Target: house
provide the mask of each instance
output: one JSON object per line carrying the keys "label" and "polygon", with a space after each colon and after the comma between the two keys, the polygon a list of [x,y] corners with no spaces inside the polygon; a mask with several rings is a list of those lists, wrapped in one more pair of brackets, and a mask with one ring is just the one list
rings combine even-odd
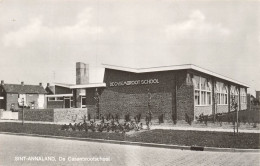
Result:
{"label": "house", "polygon": [[88,108],[93,107],[99,102],[99,113],[105,115],[109,113],[114,114],[118,114],[122,116],[129,113],[133,116],[139,113],[145,115],[149,108],[155,117],[162,114],[169,120],[173,118],[179,120],[184,120],[186,115],[194,118],[202,113],[207,115],[234,111],[232,104],[237,102],[237,110],[243,110],[247,109],[247,97],[246,97],[248,85],[243,83],[192,64],[146,68],[131,68],[105,64],[103,65],[105,69],[103,82],[91,84],[83,80],[88,80],[88,65],[78,62],[76,66],[76,80],[82,80],[75,85],[65,86],[67,85],[59,85],[65,88],[72,90],[73,100],[71,103],[76,108],[80,108],[83,106]]}
{"label": "house", "polygon": [[46,103],[45,100],[45,96],[47,92],[46,92],[41,83],[38,85],[25,85],[22,81],[21,84],[5,84],[3,80],[1,81],[0,90],[0,109],[3,109],[8,111],[10,110],[14,111],[20,108],[24,107],[32,109],[41,109],[45,108]]}

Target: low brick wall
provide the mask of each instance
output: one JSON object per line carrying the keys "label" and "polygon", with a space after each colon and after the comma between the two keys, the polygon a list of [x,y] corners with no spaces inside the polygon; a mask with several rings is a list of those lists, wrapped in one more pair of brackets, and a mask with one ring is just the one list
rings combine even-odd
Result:
{"label": "low brick wall", "polygon": [[[86,115],[87,118],[88,109],[86,108],[63,108],[61,109],[25,109],[24,112],[24,120],[27,121],[33,121],[52,122],[79,122],[83,120],[84,115]],[[22,120],[22,111],[20,110],[18,114],[18,119],[21,120]]]}
{"label": "low brick wall", "polygon": [[210,106],[195,106],[194,111],[194,115],[195,117],[199,117],[199,115],[203,113],[203,115],[211,115],[212,113],[212,105],[208,105]]}
{"label": "low brick wall", "polygon": [[64,108],[62,109],[54,109],[54,122],[67,122],[65,123],[72,122],[79,122],[81,121],[82,123],[84,115],[86,115],[87,118],[88,110],[87,108]]}
{"label": "low brick wall", "polygon": [[[54,120],[54,113],[53,109],[24,109],[24,120],[27,121],[36,121],[53,122]],[[18,114],[18,119],[21,120],[22,120],[22,111],[20,110]]]}

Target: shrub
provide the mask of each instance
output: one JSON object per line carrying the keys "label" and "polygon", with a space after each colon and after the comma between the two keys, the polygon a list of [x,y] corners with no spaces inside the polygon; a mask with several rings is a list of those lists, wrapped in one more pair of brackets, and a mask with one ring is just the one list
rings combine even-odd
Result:
{"label": "shrub", "polygon": [[119,121],[120,118],[118,113],[116,113],[115,118],[116,121]]}
{"label": "shrub", "polygon": [[164,123],[163,114],[162,114],[158,116],[159,124]]}
{"label": "shrub", "polygon": [[82,118],[82,119],[85,124],[87,120],[87,116],[85,114]]}
{"label": "shrub", "polygon": [[130,121],[130,114],[126,114],[125,117],[125,121],[128,122]]}
{"label": "shrub", "polygon": [[88,113],[88,118],[87,116],[89,122],[91,119],[91,115],[92,114]]}
{"label": "shrub", "polygon": [[187,113],[185,113],[185,120],[190,126],[192,122],[192,120],[191,119]]}
{"label": "shrub", "polygon": [[141,120],[141,114],[140,112],[137,116],[138,124]]}
{"label": "shrub", "polygon": [[208,115],[205,115],[203,119],[206,126],[207,126],[208,120]]}

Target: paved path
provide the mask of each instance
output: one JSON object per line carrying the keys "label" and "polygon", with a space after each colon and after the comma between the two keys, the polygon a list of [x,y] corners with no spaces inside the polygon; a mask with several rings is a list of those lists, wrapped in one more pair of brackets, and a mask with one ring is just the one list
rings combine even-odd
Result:
{"label": "paved path", "polygon": [[[234,132],[234,129],[227,129],[217,128],[203,127],[205,128],[194,127],[174,126],[170,127],[168,126],[164,126],[156,125],[158,126],[153,126],[150,128],[155,129],[159,129],[176,130],[185,130],[202,131],[208,131],[225,132]],[[260,133],[260,130],[251,130],[243,129],[239,129],[239,132],[242,133]]]}
{"label": "paved path", "polygon": [[[38,165],[36,166],[45,165],[115,165],[119,166],[127,165],[132,166],[145,165],[149,166],[151,165],[162,166],[167,165],[172,166],[176,165],[180,166],[183,165],[198,166],[202,165],[209,166],[215,165],[244,166],[259,166],[260,162],[260,153],[243,153],[221,152],[204,152],[184,150],[165,149],[161,148],[145,147],[126,145],[111,144],[69,140],[65,140],[49,138],[32,137],[26,136],[20,136],[0,134],[0,165],[8,166],[23,165]],[[30,157],[49,157],[49,160],[57,160],[55,161],[29,161]],[[91,160],[111,160],[109,161],[68,161],[73,158]],[[66,161],[59,161],[60,157],[64,158]]]}

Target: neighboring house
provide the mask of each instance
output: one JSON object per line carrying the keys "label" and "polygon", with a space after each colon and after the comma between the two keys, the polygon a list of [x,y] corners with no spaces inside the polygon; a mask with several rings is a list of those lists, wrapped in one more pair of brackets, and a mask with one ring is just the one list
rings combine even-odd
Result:
{"label": "neighboring house", "polygon": [[21,84],[5,84],[3,80],[1,81],[0,90],[0,109],[9,110],[16,110],[23,107],[23,106],[27,108],[34,109],[44,109],[46,104],[45,100],[45,96],[47,93],[44,89],[41,83],[38,85],[25,85],[23,81]]}
{"label": "neighboring house", "polygon": [[260,91],[256,91],[256,99],[259,105],[260,101]]}

